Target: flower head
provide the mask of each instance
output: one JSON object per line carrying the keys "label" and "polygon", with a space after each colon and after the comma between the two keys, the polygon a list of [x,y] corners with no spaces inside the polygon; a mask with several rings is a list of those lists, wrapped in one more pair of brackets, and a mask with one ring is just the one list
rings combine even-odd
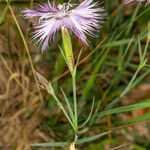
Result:
{"label": "flower head", "polygon": [[56,32],[60,30],[62,28],[60,27],[65,27],[69,28],[72,32],[76,34],[76,35],[83,43],[88,44],[86,36],[86,34],[94,36],[93,31],[98,29],[103,21],[105,15],[104,14],[104,9],[99,7],[96,6],[98,6],[98,2],[93,3],[93,0],[86,0],[84,1],[78,5],[67,3],[62,4],[50,3],[48,0],[48,3],[42,4],[37,8],[33,9],[34,10],[27,9],[23,11],[24,16],[29,19],[33,17],[37,17],[39,18],[38,25],[34,27],[36,29],[34,33],[33,34],[33,39],[34,41],[35,39],[38,44],[42,45],[42,50],[44,50],[48,47],[49,41],[51,41],[55,36]]}
{"label": "flower head", "polygon": [[124,0],[125,2],[125,4],[127,4],[134,1],[140,2],[147,1],[147,3],[150,3],[150,0]]}

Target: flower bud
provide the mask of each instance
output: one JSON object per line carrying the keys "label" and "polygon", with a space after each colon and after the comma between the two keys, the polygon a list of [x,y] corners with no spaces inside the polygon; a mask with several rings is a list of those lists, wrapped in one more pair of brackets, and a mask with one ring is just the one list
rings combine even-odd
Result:
{"label": "flower bud", "polygon": [[66,27],[62,26],[64,27],[61,28],[62,34],[63,47],[67,63],[68,66],[70,71],[73,72],[74,64],[74,58],[72,49],[72,45],[69,33]]}
{"label": "flower bud", "polygon": [[36,71],[34,70],[35,73],[40,83],[41,87],[45,89],[49,94],[53,95],[54,94],[54,90],[51,84],[51,82],[49,82],[46,78]]}

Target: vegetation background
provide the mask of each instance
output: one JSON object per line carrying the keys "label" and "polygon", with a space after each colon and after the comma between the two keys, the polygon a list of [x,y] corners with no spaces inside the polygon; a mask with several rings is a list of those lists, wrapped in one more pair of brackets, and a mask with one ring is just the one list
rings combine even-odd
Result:
{"label": "vegetation background", "polygon": [[[106,0],[103,4],[106,10],[107,17],[99,32],[96,38],[89,37],[90,45],[86,47],[72,34],[72,40],[75,58],[77,58],[79,52],[82,47],[83,51],[79,64],[77,75],[77,89],[79,116],[79,122],[83,122],[87,118],[91,108],[93,96],[95,100],[94,112],[89,122],[79,133],[79,138],[89,137],[89,142],[86,141],[82,144],[77,145],[77,149],[88,150],[150,150],[150,125],[149,121],[150,117],[150,82],[149,49],[150,27],[148,23],[150,19],[150,5],[142,5],[132,4],[125,6],[121,0]],[[64,147],[60,148],[32,147],[29,144],[51,142],[72,141],[72,130],[66,119],[51,97],[45,91],[40,88],[39,84],[35,79],[33,73],[33,69],[35,69],[48,79],[52,81],[53,86],[61,98],[60,86],[62,87],[70,100],[72,100],[71,79],[67,68],[57,45],[61,45],[61,36],[58,34],[55,41],[50,44],[50,49],[42,53],[34,44],[30,42],[30,34],[32,29],[33,23],[37,23],[36,18],[29,22],[23,18],[20,11],[25,8],[33,7],[44,1],[32,0],[11,0],[9,5],[6,0],[0,0],[0,150],[7,150],[62,149],[67,149]],[[112,132],[100,138],[93,140],[95,136],[108,131]],[[72,0],[71,3],[78,3],[78,0]],[[57,0],[57,2],[63,3],[63,0]]]}

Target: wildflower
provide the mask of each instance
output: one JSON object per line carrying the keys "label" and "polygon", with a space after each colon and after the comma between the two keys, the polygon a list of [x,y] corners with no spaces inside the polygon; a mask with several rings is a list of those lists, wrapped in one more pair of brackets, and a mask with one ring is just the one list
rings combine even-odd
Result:
{"label": "wildflower", "polygon": [[124,0],[125,2],[125,4],[127,4],[134,1],[140,2],[147,1],[147,3],[150,3],[150,0]]}
{"label": "wildflower", "polygon": [[100,7],[97,7],[99,3],[97,2],[93,3],[93,0],[86,0],[84,1],[78,5],[67,3],[62,4],[50,3],[48,0],[48,3],[41,4],[39,7],[32,10],[26,8],[23,12],[24,16],[29,19],[33,17],[37,17],[39,18],[37,27],[36,25],[35,27],[36,31],[34,33],[33,31],[33,36],[32,40],[36,41],[39,45],[42,45],[42,50],[43,50],[47,49],[49,42],[53,39],[54,39],[55,35],[62,27],[66,27],[70,29],[84,44],[88,45],[86,34],[94,36],[95,34],[91,33],[94,31],[98,29],[103,21],[105,15],[104,14],[104,9]]}

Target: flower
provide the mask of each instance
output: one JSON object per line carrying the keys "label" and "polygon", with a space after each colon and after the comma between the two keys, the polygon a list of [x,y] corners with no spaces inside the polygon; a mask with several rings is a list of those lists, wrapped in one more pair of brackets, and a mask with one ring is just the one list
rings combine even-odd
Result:
{"label": "flower", "polygon": [[134,1],[140,2],[147,1],[147,3],[150,3],[150,0],[124,0],[125,2],[125,4],[127,4]]}
{"label": "flower", "polygon": [[35,28],[35,32],[33,32],[33,35],[32,40],[36,41],[39,45],[42,45],[42,50],[43,50],[47,49],[50,40],[51,41],[55,36],[56,32],[58,32],[62,27],[66,27],[70,29],[84,44],[88,45],[88,40],[87,42],[86,34],[90,35],[95,36],[95,32],[93,35],[93,31],[97,30],[100,27],[105,15],[104,13],[104,9],[100,7],[97,7],[99,3],[97,2],[93,2],[93,0],[86,0],[79,4],[79,5],[67,3],[62,4],[50,3],[50,2],[39,5],[39,7],[32,10],[26,8],[23,12],[24,17],[28,18],[29,19],[33,17],[38,17],[38,24]]}

